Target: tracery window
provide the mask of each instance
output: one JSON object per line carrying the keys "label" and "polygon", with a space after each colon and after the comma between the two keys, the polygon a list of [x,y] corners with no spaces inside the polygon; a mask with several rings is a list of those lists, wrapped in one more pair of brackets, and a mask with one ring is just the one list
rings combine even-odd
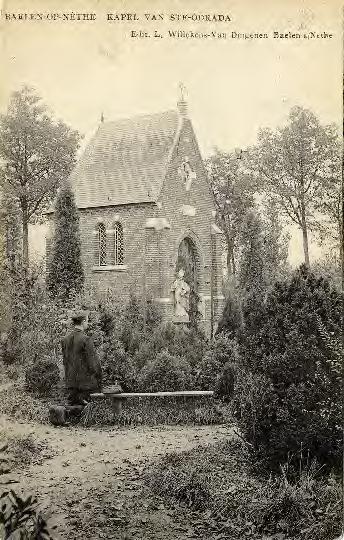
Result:
{"label": "tracery window", "polygon": [[123,265],[124,263],[124,247],[123,228],[121,223],[117,222],[116,221],[114,228],[114,265]]}
{"label": "tracery window", "polygon": [[103,223],[99,223],[98,228],[98,262],[99,266],[106,266],[107,262],[107,249],[106,230],[105,226]]}

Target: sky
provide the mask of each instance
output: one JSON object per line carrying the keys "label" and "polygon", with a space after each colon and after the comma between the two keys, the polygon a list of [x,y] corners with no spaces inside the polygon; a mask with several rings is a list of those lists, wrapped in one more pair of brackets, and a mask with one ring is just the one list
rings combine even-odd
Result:
{"label": "sky", "polygon": [[[82,133],[85,145],[100,122],[101,112],[107,120],[176,108],[179,93],[178,84],[184,82],[190,114],[202,154],[207,157],[215,147],[228,150],[254,144],[259,128],[267,126],[274,128],[284,123],[291,107],[297,104],[312,109],[323,123],[342,122],[342,67],[343,59],[341,2],[337,0],[325,1],[263,0],[259,1],[185,0],[181,1],[87,0],[3,0],[0,23],[1,61],[0,109],[5,110],[11,92],[24,84],[34,87],[54,114]],[[96,13],[97,21],[30,21],[6,20],[5,15],[23,13]],[[270,39],[176,39],[166,37],[169,30],[230,33],[268,33]],[[170,21],[171,14],[228,14],[231,22],[214,22]],[[311,31],[332,33],[332,39],[318,38],[311,39],[271,38],[273,32],[306,34]],[[300,233],[293,231],[289,260],[295,264],[302,260],[302,247]],[[111,22],[106,20],[108,13],[136,13],[140,21]],[[34,251],[43,249],[42,230],[36,228],[30,232]],[[164,38],[134,38],[130,36],[132,30],[153,33],[156,29]],[[160,13],[165,21],[145,21],[145,13],[150,15]],[[313,249],[315,257],[320,252]]]}

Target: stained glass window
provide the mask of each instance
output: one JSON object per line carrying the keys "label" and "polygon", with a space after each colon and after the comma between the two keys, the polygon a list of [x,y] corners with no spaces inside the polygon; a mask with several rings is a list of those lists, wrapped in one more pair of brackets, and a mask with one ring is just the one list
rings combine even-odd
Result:
{"label": "stained glass window", "polygon": [[122,223],[116,222],[114,228],[114,264],[117,265],[123,265],[124,261],[124,255],[123,234],[123,228],[121,224]]}

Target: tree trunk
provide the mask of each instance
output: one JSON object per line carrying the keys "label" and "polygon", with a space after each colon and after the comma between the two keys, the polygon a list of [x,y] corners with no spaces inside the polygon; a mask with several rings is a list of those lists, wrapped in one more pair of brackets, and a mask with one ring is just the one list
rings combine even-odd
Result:
{"label": "tree trunk", "polygon": [[303,246],[305,262],[305,264],[309,269],[310,265],[309,250],[308,233],[306,219],[305,203],[303,197],[301,199],[301,224],[303,240]]}
{"label": "tree trunk", "polygon": [[225,232],[225,235],[227,247],[227,261],[226,259],[227,266],[228,276],[230,276],[235,273],[234,260],[234,242],[232,238],[228,233],[229,232]]}
{"label": "tree trunk", "polygon": [[339,231],[339,254],[341,271],[342,277],[341,275],[342,281],[342,290],[344,290],[344,235],[343,224],[344,220],[342,221],[340,220],[338,225]]}
{"label": "tree trunk", "polygon": [[232,272],[231,266],[231,262],[232,258],[231,254],[229,250],[228,243],[227,244],[227,255],[226,259],[227,269],[228,275],[230,276]]}
{"label": "tree trunk", "polygon": [[[340,229],[339,234],[341,263],[342,281],[342,291],[344,291],[344,256],[343,252],[344,248],[344,183],[342,180],[341,187],[340,208],[340,212],[341,216],[339,220],[339,225]],[[344,152],[342,152],[342,171],[344,168]]]}
{"label": "tree trunk", "polygon": [[233,275],[237,274],[236,273],[236,266],[234,254],[234,250],[232,250],[232,267]]}
{"label": "tree trunk", "polygon": [[23,266],[24,268],[28,268],[29,262],[29,249],[28,228],[28,221],[29,223],[27,212],[26,205],[22,206],[22,246]]}

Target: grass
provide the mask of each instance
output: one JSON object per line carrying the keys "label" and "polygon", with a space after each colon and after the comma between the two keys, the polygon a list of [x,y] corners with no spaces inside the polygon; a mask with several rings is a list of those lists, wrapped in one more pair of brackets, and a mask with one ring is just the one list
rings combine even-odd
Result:
{"label": "grass", "polygon": [[10,387],[0,388],[0,414],[11,417],[16,420],[21,421],[44,423],[48,423],[48,405],[47,400],[43,400],[30,394],[25,390],[23,381],[19,380],[14,382]]}
{"label": "grass", "polygon": [[0,447],[4,446],[5,450],[0,455],[0,460],[2,455],[6,460],[9,465],[11,470],[14,469],[20,469],[32,463],[33,461],[40,462],[44,459],[52,455],[51,451],[47,443],[41,441],[37,442],[32,435],[8,435],[4,429],[0,433]]}
{"label": "grass", "polygon": [[100,402],[96,402],[91,405],[91,411],[88,417],[88,421],[87,425],[94,425],[115,424],[121,426],[138,426],[143,425],[152,426],[164,424],[165,425],[203,425],[220,424],[228,421],[228,411],[226,407],[222,406],[206,397],[193,399],[191,398],[166,398],[162,399],[156,398],[137,398],[126,401],[123,405],[122,413],[114,420],[111,404],[111,400],[104,400]]}
{"label": "grass", "polygon": [[173,500],[197,513],[204,523],[204,536],[210,539],[213,534],[236,540],[247,538],[254,540],[262,539],[295,540],[329,540],[338,537],[341,531],[341,513],[342,487],[340,481],[332,476],[318,477],[318,471],[314,462],[308,470],[303,470],[296,481],[290,481],[285,470],[279,475],[266,478],[253,473],[251,458],[247,450],[239,440],[233,440],[215,445],[197,448],[180,454],[172,454],[165,456],[146,471],[145,480],[148,487],[156,494]]}

